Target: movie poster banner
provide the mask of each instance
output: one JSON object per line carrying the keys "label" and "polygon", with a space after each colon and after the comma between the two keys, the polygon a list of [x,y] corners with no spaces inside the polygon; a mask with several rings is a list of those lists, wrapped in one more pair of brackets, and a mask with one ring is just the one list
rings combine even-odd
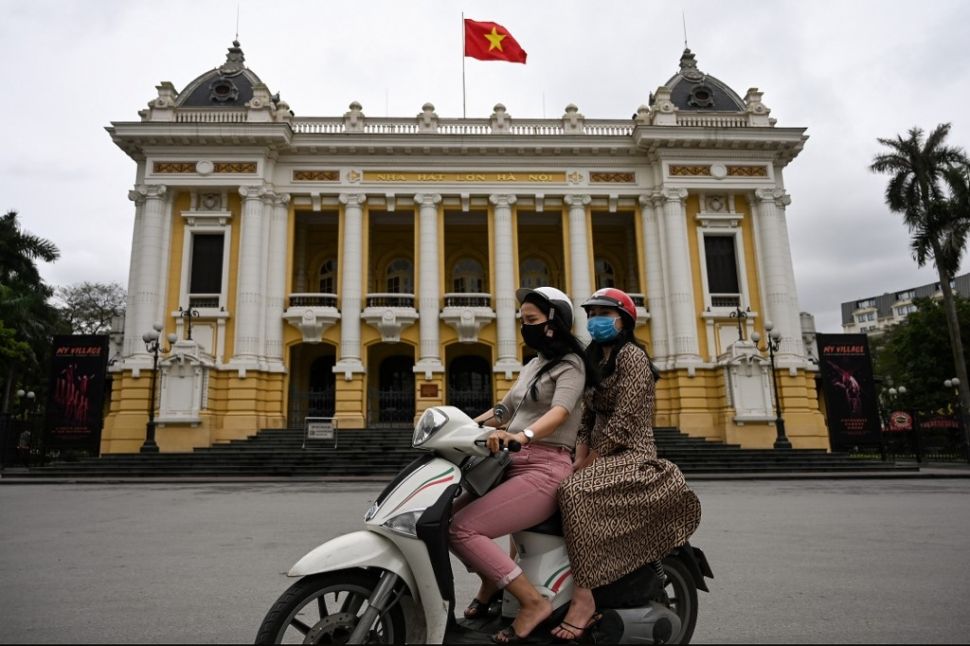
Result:
{"label": "movie poster banner", "polygon": [[108,354],[108,335],[62,335],[54,336],[45,431],[45,450],[61,450],[65,449],[86,450],[95,456],[99,453],[100,436],[103,422],[102,413]]}
{"label": "movie poster banner", "polygon": [[863,334],[818,334],[817,339],[823,396],[825,400],[830,439],[833,450],[846,450],[865,447],[873,448],[880,446],[881,428],[867,335]]}

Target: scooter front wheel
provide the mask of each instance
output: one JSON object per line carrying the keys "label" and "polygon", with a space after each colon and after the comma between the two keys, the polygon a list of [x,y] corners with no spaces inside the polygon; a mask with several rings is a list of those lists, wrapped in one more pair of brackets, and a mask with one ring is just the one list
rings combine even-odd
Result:
{"label": "scooter front wheel", "polygon": [[[360,570],[344,570],[303,577],[286,590],[269,610],[260,627],[255,642],[257,644],[346,644],[360,617],[367,608],[367,601],[379,580],[379,573]],[[404,644],[406,637],[406,626],[401,605],[395,605],[380,616],[368,632],[365,644]]]}

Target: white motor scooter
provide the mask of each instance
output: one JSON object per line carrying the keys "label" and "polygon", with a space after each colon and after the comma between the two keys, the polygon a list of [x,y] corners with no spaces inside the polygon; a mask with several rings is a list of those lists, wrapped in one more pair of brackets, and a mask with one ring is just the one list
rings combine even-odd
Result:
{"label": "white motor scooter", "polygon": [[[461,492],[470,458],[489,456],[485,441],[494,428],[478,424],[457,408],[445,406],[426,409],[415,428],[412,445],[428,452],[403,469],[385,488],[365,515],[365,529],[335,538],[310,551],[287,572],[289,577],[301,577],[270,608],[259,629],[255,643],[359,644],[364,643],[487,643],[490,635],[513,621],[518,608],[516,599],[506,592],[499,609],[480,619],[455,621],[454,581],[449,551],[448,529],[455,497]],[[687,544],[662,559],[593,592],[603,617],[591,631],[598,641],[608,643],[689,643],[697,618],[697,589],[708,591],[704,579],[713,577],[702,551]],[[549,621],[532,632],[534,644],[555,641],[548,632],[565,614],[572,591],[572,578],[558,514],[548,522],[513,535],[521,569],[556,609]],[[496,416],[500,419],[508,413],[498,406]]]}

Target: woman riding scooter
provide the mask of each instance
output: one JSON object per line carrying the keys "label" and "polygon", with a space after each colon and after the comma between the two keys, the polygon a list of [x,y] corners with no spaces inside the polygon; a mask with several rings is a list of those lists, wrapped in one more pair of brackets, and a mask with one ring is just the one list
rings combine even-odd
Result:
{"label": "woman riding scooter", "polygon": [[[494,543],[492,539],[525,529],[547,519],[556,509],[556,492],[560,482],[572,472],[571,456],[579,423],[579,399],[589,382],[584,349],[570,331],[572,323],[572,303],[564,293],[552,287],[541,287],[534,289],[520,289],[515,293],[520,305],[522,339],[539,354],[523,368],[516,382],[501,403],[512,412],[506,428],[492,433],[487,440],[490,451],[499,451],[502,444],[515,440],[523,444],[523,449],[513,455],[503,482],[479,499],[466,497],[457,500],[449,534],[453,551],[466,566],[480,576],[482,582],[478,593],[465,612],[467,618],[478,617],[486,612],[494,596],[504,588],[519,600],[520,610],[513,624],[492,636],[495,643],[515,643],[525,638],[554,611],[549,601],[541,596],[509,554]],[[486,412],[475,421],[489,421],[492,415]]]}
{"label": "woman riding scooter", "polygon": [[687,542],[700,523],[701,505],[675,464],[658,458],[652,428],[655,397],[655,376],[646,351],[635,339],[636,308],[631,298],[620,289],[599,289],[582,306],[587,314],[591,342],[587,349],[588,358],[599,370],[601,383],[585,391],[573,473],[561,484],[558,497],[574,586],[569,612],[552,634],[563,640],[579,640],[598,618],[592,589],[603,586],[663,556]]}

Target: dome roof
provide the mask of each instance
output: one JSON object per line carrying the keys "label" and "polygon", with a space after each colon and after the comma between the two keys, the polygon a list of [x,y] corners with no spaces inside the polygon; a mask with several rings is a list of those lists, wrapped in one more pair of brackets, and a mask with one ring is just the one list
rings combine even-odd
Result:
{"label": "dome roof", "polygon": [[243,52],[238,41],[234,41],[228,50],[226,62],[221,66],[202,74],[186,86],[184,90],[180,93],[176,102],[176,107],[219,107],[240,108],[253,98],[253,86],[262,83],[258,76],[245,66]]}
{"label": "dome roof", "polygon": [[693,53],[689,49],[685,49],[680,60],[680,71],[669,79],[665,85],[671,90],[671,101],[680,110],[742,112],[746,109],[742,98],[722,81],[699,70]]}

